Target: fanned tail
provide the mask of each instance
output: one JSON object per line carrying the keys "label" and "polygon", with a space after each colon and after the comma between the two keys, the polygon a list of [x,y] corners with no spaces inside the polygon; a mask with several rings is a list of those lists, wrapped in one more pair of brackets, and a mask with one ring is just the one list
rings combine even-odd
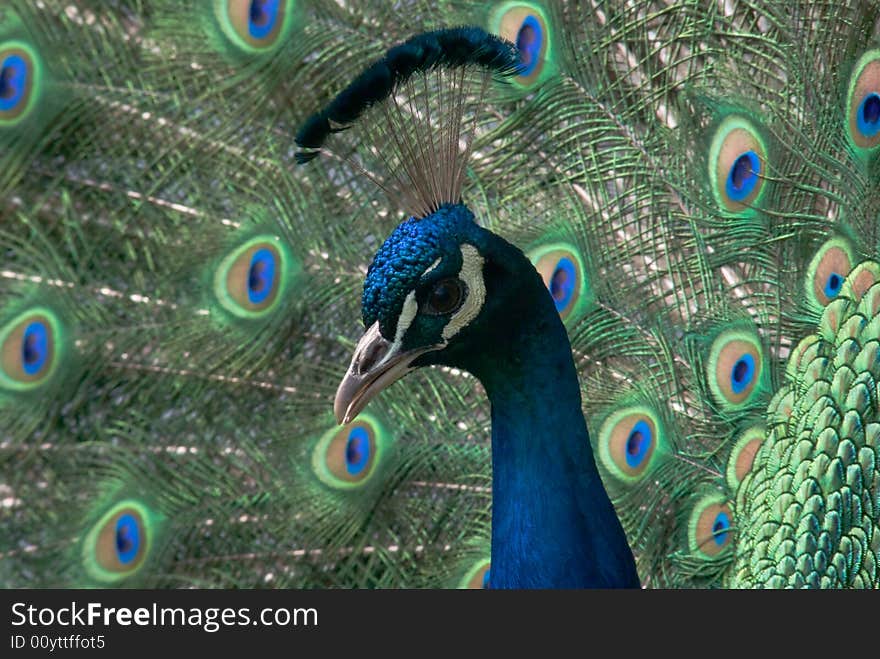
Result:
{"label": "fanned tail", "polygon": [[[569,330],[595,455],[648,587],[743,586],[878,586],[880,486],[876,381],[880,110],[880,50],[875,3],[535,2],[408,2],[403,12],[389,3],[91,0],[14,1],[0,9],[0,522],[0,582],[8,586],[241,587],[483,587],[488,583],[491,498],[489,410],[476,379],[448,368],[413,373],[348,426],[335,425],[332,399],[357,335],[362,279],[381,236],[420,206],[377,192],[370,180],[399,172],[392,148],[372,153],[347,130],[330,137],[338,156],[297,168],[295,129],[343,88],[352,73],[418,33],[475,24],[518,48],[519,66],[507,82],[478,79],[467,102],[484,105],[485,121],[459,126],[468,139],[437,141],[469,156],[451,185],[485,225],[528,253]],[[439,121],[412,111],[424,137]],[[442,199],[427,184],[414,198]]]}

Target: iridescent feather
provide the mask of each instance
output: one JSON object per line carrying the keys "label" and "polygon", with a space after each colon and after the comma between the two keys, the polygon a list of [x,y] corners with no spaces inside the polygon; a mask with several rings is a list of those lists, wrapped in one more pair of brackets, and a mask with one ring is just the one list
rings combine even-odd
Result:
{"label": "iridescent feather", "polygon": [[[491,484],[490,413],[482,388],[471,375],[442,367],[413,372],[346,427],[334,424],[333,394],[361,330],[359,306],[364,276],[380,242],[432,191],[390,196],[374,184],[401,166],[383,146],[405,132],[414,144],[468,151],[468,166],[447,176],[482,224],[523,250],[541,274],[569,335],[596,458],[647,587],[880,587],[880,405],[876,396],[880,259],[878,8],[872,2],[539,2],[274,0],[190,2],[163,0],[13,0],[0,9],[0,529],[0,584],[11,587],[490,587]],[[359,126],[330,137],[331,156],[297,169],[296,129],[381,54],[419,33],[471,24],[510,40],[521,65],[509,81],[479,79],[453,140],[449,106],[430,105],[430,118],[414,109],[451,78],[410,88],[411,119],[364,135]]]}

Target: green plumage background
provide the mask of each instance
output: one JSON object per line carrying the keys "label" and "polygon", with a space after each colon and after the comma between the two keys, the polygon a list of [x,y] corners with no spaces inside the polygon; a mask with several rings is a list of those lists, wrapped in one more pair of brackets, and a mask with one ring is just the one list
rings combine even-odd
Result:
{"label": "green plumage background", "polygon": [[[489,554],[491,483],[489,407],[478,381],[464,373],[436,368],[414,373],[382,394],[359,419],[375,452],[361,477],[340,474],[333,458],[350,429],[335,428],[332,399],[360,332],[360,292],[366,269],[381,241],[404,217],[370,180],[347,160],[320,159],[308,168],[295,167],[293,137],[299,125],[384,50],[419,31],[472,23],[514,39],[525,14],[540,22],[545,40],[533,72],[489,91],[463,195],[481,223],[540,260],[561,250],[577,265],[578,297],[565,313],[596,456],[647,587],[877,587],[880,583],[880,368],[878,265],[878,147],[855,142],[849,122],[855,80],[877,55],[879,6],[874,2],[531,2],[287,0],[268,40],[244,39],[232,19],[252,3],[145,0],[13,0],[0,6],[0,63],[14,48],[31,58],[33,88],[22,114],[0,113],[0,580],[5,587],[453,587],[480,582]],[[713,172],[717,150],[737,126],[761,157],[761,182],[747,204],[730,204]],[[257,246],[279,254],[278,294],[262,309],[240,303],[234,266]],[[52,327],[53,355],[39,378],[15,377],[20,327],[36,314]],[[125,565],[108,560],[103,528],[122,514],[138,515],[143,549]],[[743,394],[721,390],[716,375],[729,342],[747,347],[755,362],[754,385]],[[657,442],[638,470],[621,464],[615,428],[635,420],[649,422]],[[843,282],[835,296],[825,296],[817,278],[834,270]],[[730,527],[712,526],[722,512]]]}

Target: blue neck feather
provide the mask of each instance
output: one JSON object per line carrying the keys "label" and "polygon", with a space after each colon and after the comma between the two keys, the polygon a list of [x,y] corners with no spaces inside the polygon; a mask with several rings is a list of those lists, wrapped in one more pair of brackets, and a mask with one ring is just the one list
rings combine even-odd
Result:
{"label": "blue neck feather", "polygon": [[470,370],[484,383],[492,408],[493,514],[490,588],[601,588],[640,587],[634,561],[621,525],[604,488],[596,466],[581,406],[580,390],[567,333],[540,278],[526,260],[529,269],[515,309],[491,345],[473,357]]}

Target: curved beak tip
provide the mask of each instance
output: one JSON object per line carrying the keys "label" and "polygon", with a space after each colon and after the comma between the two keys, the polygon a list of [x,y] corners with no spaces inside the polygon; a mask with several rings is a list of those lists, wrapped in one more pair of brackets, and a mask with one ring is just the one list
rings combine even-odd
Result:
{"label": "curved beak tip", "polygon": [[350,404],[350,398],[342,391],[342,385],[346,382],[343,380],[337,392],[334,404],[334,413],[336,420],[339,425],[344,425],[351,421],[351,415],[349,414]]}

